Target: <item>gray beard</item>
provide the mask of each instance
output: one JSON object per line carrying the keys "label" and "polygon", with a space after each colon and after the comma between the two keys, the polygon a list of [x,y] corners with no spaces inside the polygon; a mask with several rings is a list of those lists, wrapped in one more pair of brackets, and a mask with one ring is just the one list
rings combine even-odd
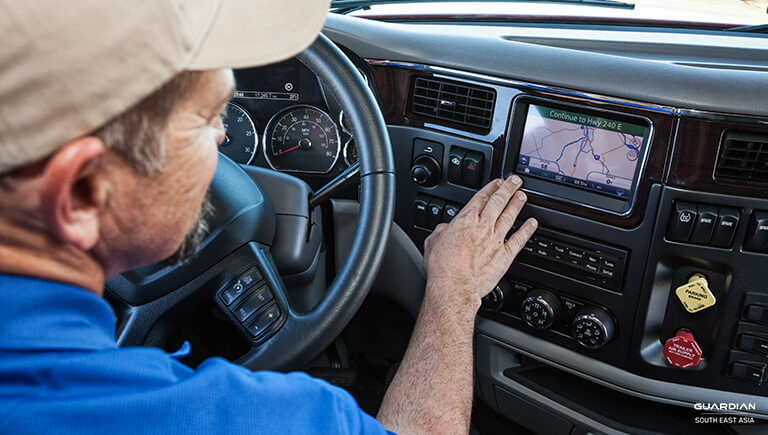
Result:
{"label": "gray beard", "polygon": [[169,258],[164,261],[168,266],[177,265],[192,257],[196,253],[198,248],[209,232],[209,226],[208,219],[212,216],[214,209],[210,199],[209,194],[206,194],[194,223],[192,227],[185,237],[178,249]]}

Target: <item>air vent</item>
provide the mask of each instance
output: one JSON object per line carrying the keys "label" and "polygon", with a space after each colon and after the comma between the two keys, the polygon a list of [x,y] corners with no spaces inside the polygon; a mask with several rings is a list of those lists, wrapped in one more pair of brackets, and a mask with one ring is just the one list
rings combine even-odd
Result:
{"label": "air vent", "polygon": [[715,177],[762,182],[768,182],[768,135],[760,134],[727,131],[723,137],[715,173]]}
{"label": "air vent", "polygon": [[437,119],[488,130],[491,124],[495,99],[495,90],[488,88],[468,85],[464,83],[438,79],[432,79],[417,77],[414,84],[412,107],[413,113]]}

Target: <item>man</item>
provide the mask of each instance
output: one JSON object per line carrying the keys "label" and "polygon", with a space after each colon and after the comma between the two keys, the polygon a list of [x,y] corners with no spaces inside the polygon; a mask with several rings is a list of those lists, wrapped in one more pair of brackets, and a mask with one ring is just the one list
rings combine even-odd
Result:
{"label": "man", "polygon": [[85,0],[72,5],[49,0],[24,1],[0,1],[0,25],[4,39],[0,52],[0,323],[0,433],[245,433],[385,433],[385,429],[401,433],[467,433],[472,399],[472,328],[480,300],[496,283],[537,226],[532,219],[504,241],[525,200],[519,177],[493,181],[479,192],[450,225],[440,225],[426,242],[424,259],[428,280],[425,298],[408,351],[384,399],[376,420],[362,412],[348,393],[302,374],[253,373],[215,357],[193,371],[156,348],[116,348],[114,312],[101,297],[106,277],[140,266],[191,253],[204,230],[204,197],[216,167],[217,147],[225,135],[220,115],[233,91],[232,67],[264,65],[297,54],[315,38],[325,18],[327,3],[302,1],[173,1],[131,2],[108,0]]}

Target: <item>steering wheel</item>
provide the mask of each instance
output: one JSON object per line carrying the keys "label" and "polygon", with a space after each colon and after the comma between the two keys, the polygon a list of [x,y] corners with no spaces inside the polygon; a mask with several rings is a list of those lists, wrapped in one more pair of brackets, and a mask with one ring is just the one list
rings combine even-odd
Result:
{"label": "steering wheel", "polygon": [[[288,202],[295,204],[299,214],[306,212],[311,232],[323,231],[312,224],[313,206],[309,202],[309,188],[301,181],[288,175],[260,169],[258,177],[221,155],[209,192],[216,211],[211,223],[212,230],[193,258],[177,266],[158,264],[137,269],[111,278],[105,287],[105,296],[112,303],[118,317],[118,344],[123,345],[157,344],[186,312],[214,303],[225,317],[250,344],[250,350],[236,362],[251,369],[290,370],[300,368],[325,349],[341,332],[359,308],[371,287],[384,255],[394,213],[395,187],[394,159],[384,121],[375,99],[358,71],[349,60],[328,38],[321,34],[313,44],[297,57],[319,78],[341,107],[353,132],[359,156],[360,196],[359,220],[348,257],[320,301],[306,313],[293,308],[286,296],[286,287],[275,263],[273,253],[281,249],[275,236],[276,208],[279,215]],[[280,186],[299,186],[282,195],[273,203],[254,179]],[[327,193],[338,181],[320,190]]]}

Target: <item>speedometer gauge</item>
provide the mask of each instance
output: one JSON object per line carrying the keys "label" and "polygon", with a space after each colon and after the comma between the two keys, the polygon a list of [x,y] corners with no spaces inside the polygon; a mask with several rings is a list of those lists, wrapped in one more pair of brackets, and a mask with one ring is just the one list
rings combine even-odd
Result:
{"label": "speedometer gauge", "polygon": [[265,132],[264,147],[264,153],[267,161],[273,169],[281,171],[307,172],[314,173],[328,173],[336,163],[339,155],[339,135],[337,127],[328,114],[314,107],[305,105],[291,107],[274,116],[270,121]]}
{"label": "speedometer gauge", "polygon": [[251,163],[258,147],[258,135],[253,121],[244,109],[233,103],[228,103],[226,109],[226,115],[224,116],[223,123],[226,131],[226,135],[224,141],[219,146],[220,151],[238,163],[245,164]]}

